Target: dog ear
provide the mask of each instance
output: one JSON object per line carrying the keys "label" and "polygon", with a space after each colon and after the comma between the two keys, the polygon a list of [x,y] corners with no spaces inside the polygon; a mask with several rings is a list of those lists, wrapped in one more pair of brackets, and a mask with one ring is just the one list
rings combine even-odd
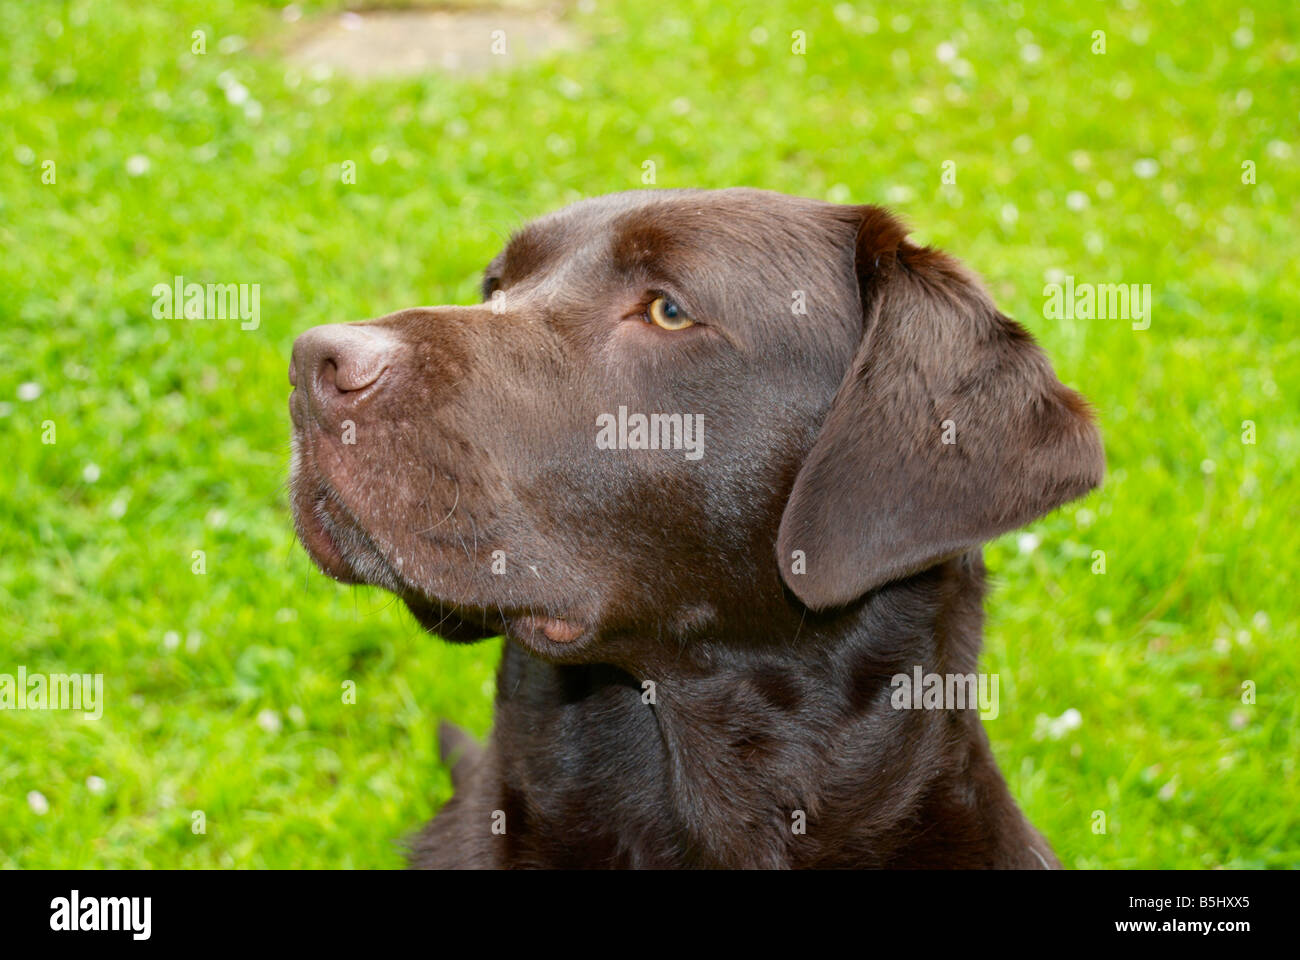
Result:
{"label": "dog ear", "polygon": [[884,209],[864,206],[856,239],[855,266],[864,319],[862,340],[808,456],[798,472],[780,524],[777,544],[784,581],[803,603],[815,610],[847,604],[882,584],[919,571],[1033,520],[1099,485],[1105,467],[1101,441],[1087,402],[1059,382],[1045,356],[1022,327],[999,313],[976,279],[945,254],[907,242],[904,227]]}

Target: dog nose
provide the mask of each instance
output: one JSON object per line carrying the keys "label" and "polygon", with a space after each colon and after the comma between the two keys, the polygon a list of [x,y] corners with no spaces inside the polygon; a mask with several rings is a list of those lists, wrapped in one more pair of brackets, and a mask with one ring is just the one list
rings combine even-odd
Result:
{"label": "dog nose", "polygon": [[383,329],[366,325],[332,324],[312,328],[298,337],[294,344],[289,373],[290,383],[296,387],[301,385],[317,402],[328,404],[351,393],[356,393],[376,383],[392,363],[395,353],[396,343],[391,334]]}

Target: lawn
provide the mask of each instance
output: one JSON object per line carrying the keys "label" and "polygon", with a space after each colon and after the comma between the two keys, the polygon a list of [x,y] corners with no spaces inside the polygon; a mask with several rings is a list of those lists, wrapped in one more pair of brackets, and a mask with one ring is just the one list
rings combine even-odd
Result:
{"label": "lawn", "polygon": [[[104,713],[0,710],[0,867],[396,867],[402,838],[433,814],[451,790],[433,741],[440,716],[485,733],[500,642],[454,649],[423,633],[387,594],[327,581],[295,543],[286,502],[289,346],[306,327],[475,297],[480,269],[521,221],[583,196],[638,187],[651,160],[658,187],[751,185],[839,201],[885,203],[984,276],[1001,307],[1036,333],[1064,381],[1092,398],[1104,431],[1110,473],[1101,491],[986,549],[993,582],[983,669],[1000,675],[1001,713],[987,725],[1013,793],[1070,867],[1300,867],[1300,593],[1296,585],[1300,375],[1297,167],[1300,150],[1300,8],[1287,0],[1241,4],[978,4],[942,16],[914,3],[721,5],[707,0],[580,5],[566,15],[583,39],[579,50],[482,77],[429,76],[362,82],[286,63],[296,30],[276,5],[228,0],[0,4],[0,435],[8,464],[0,474],[0,671],[103,673]],[[176,278],[260,286],[260,323],[155,318],[152,289]],[[1149,283],[1151,323],[1045,317],[1046,283]],[[335,15],[337,3],[306,3],[303,19]]]}

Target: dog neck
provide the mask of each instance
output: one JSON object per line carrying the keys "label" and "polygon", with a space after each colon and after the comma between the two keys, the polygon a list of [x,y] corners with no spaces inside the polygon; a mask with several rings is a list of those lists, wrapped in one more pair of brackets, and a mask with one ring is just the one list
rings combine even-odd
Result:
{"label": "dog neck", "polygon": [[536,865],[723,866],[734,867],[926,865],[943,850],[965,849],[975,862],[1006,842],[1002,834],[1028,829],[997,772],[976,710],[898,708],[892,679],[904,674],[973,674],[980,644],[983,565],[976,551],[880,589],[856,606],[827,617],[792,612],[784,636],[751,637],[743,645],[704,635],[647,666],[561,666],[542,662],[509,643],[499,677],[497,760],[514,859]]}

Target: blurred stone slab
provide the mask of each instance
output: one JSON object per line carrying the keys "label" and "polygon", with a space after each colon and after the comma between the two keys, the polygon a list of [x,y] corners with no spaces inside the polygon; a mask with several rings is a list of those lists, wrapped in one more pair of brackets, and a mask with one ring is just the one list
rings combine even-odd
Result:
{"label": "blurred stone slab", "polygon": [[577,48],[576,32],[548,11],[516,9],[389,10],[346,13],[305,26],[305,36],[290,53],[289,60],[303,67],[325,65],[338,73],[367,78],[410,75],[435,71],[462,74],[479,74],[498,69],[505,69],[550,52]]}

